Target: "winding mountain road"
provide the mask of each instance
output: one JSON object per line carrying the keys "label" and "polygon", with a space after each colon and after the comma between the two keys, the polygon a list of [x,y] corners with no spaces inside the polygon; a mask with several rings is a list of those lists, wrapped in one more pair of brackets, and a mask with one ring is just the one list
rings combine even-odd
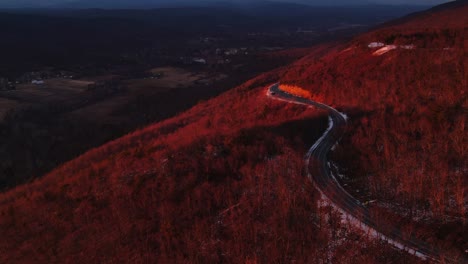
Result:
{"label": "winding mountain road", "polygon": [[444,255],[438,250],[433,248],[421,241],[404,233],[396,226],[390,230],[381,228],[379,224],[371,216],[368,208],[346,191],[335,178],[332,174],[328,166],[328,154],[332,148],[341,138],[345,131],[347,121],[345,116],[330,106],[304,98],[296,96],[280,90],[279,82],[269,87],[267,95],[272,98],[286,102],[314,107],[325,110],[329,113],[329,126],[326,131],[309,150],[305,157],[306,168],[306,172],[309,178],[320,192],[323,198],[327,200],[330,204],[352,223],[360,228],[372,236],[386,241],[395,247],[406,251],[422,259],[435,262],[448,263],[463,263],[460,261],[454,260]]}

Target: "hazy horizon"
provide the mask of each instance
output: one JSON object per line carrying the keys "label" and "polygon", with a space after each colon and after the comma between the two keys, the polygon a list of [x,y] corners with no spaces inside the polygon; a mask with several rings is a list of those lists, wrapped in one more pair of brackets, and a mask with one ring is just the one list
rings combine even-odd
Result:
{"label": "hazy horizon", "polygon": [[[194,5],[192,6],[220,3],[243,4],[253,3],[255,1],[243,0],[160,0],[78,0],[0,0],[0,8],[22,8],[29,7],[36,8],[59,7],[72,7],[82,8],[103,7],[110,8],[133,7],[140,7],[142,8],[149,7],[187,5]],[[362,0],[285,0],[278,0],[269,2],[275,2],[296,3],[321,6],[368,5],[376,4],[381,5],[415,5],[430,6],[450,2],[446,0]],[[257,0],[256,2],[268,2],[268,1]]]}

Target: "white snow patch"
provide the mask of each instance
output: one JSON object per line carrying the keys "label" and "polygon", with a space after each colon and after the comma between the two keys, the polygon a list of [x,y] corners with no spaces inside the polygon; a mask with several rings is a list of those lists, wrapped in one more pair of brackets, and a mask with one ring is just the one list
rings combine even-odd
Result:
{"label": "white snow patch", "polygon": [[400,48],[408,50],[412,50],[415,49],[415,45],[414,44],[411,44],[407,45],[400,45]]}
{"label": "white snow patch", "polygon": [[345,175],[340,173],[340,169],[338,165],[336,163],[332,162],[331,165],[333,166],[334,170],[334,172],[332,169],[331,174],[334,178],[336,182],[336,178],[334,173],[335,171],[337,175],[340,179],[344,179],[345,177]]}
{"label": "white snow patch", "polygon": [[31,84],[39,85],[43,85],[45,82],[42,80],[33,80],[32,79]]}
{"label": "white snow patch", "polygon": [[331,151],[335,151],[338,144],[338,142],[337,142],[332,146]]}
{"label": "white snow patch", "polygon": [[368,48],[380,48],[385,46],[385,44],[380,42],[371,42],[370,44],[369,42]]}
{"label": "white snow patch", "polygon": [[345,119],[343,120],[348,121],[349,120],[349,116],[348,118],[347,114],[341,112],[337,112]]}
{"label": "white snow patch", "polygon": [[379,49],[372,54],[375,56],[380,56],[392,50],[394,50],[398,48],[398,46],[394,45],[387,45]]}

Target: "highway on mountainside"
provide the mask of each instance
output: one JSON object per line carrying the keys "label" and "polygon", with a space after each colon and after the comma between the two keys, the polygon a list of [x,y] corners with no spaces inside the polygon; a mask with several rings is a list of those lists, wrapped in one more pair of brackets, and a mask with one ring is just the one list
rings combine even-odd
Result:
{"label": "highway on mountainside", "polygon": [[328,166],[328,160],[327,155],[335,144],[340,140],[345,131],[347,121],[345,116],[332,107],[304,98],[296,96],[280,90],[279,82],[269,87],[267,95],[275,99],[292,103],[315,107],[325,110],[329,113],[329,127],[319,140],[313,145],[305,156],[306,172],[308,177],[326,200],[336,209],[342,213],[350,222],[374,237],[384,240],[395,247],[406,251],[422,259],[445,263],[462,263],[467,260],[454,260],[445,256],[439,251],[433,248],[416,238],[406,235],[396,226],[391,230],[384,231],[370,215],[369,210],[360,202],[348,193],[339,183],[332,174]]}

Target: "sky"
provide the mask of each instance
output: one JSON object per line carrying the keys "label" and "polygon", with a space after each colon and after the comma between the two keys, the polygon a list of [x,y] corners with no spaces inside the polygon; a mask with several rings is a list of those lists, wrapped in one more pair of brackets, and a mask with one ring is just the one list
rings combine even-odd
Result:
{"label": "sky", "polygon": [[[149,3],[153,4],[161,3],[165,3],[165,4],[178,1],[195,5],[203,1],[226,2],[249,2],[254,0],[178,0],[174,1],[166,0],[116,0],[112,1],[108,0],[96,0],[92,1],[88,0],[0,0],[0,7],[53,7],[77,2],[82,6],[92,5],[91,3],[103,3],[106,5],[112,6],[113,2],[129,3],[134,4],[141,2],[142,3]],[[449,2],[449,0],[273,0],[279,2],[295,2],[316,5],[350,5],[371,3],[380,4],[387,4],[394,5],[398,4],[413,5],[437,5],[445,2]]]}
{"label": "sky", "polygon": [[328,0],[284,0],[284,2],[298,2],[305,3],[309,2],[310,3],[315,2],[325,4],[332,2],[349,3],[357,3],[357,4],[365,2],[380,4],[392,5],[396,4],[417,5],[436,5],[452,1],[450,0],[348,0],[344,1]]}

